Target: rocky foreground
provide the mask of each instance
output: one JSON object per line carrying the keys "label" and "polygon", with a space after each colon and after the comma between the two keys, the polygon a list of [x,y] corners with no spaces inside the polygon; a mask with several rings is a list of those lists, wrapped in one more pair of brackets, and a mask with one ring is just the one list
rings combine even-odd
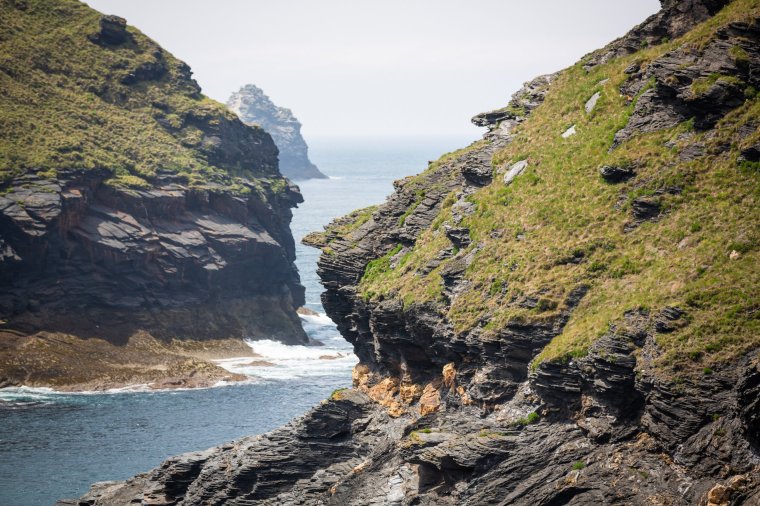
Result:
{"label": "rocky foreground", "polygon": [[169,459],[156,469],[123,482],[97,483],[86,496],[59,505],[278,505],[282,504],[387,505],[760,505],[760,363],[758,269],[760,114],[760,5],[753,0],[665,1],[661,11],[621,38],[562,72],[532,80],[503,108],[476,116],[474,122],[489,129],[483,140],[432,163],[425,173],[396,182],[396,191],[383,205],[355,212],[305,240],[323,250],[318,269],[326,290],[322,303],[361,360],[354,372],[354,389],[338,391],[306,415],[273,432]]}
{"label": "rocky foreground", "polygon": [[188,67],[120,18],[99,13],[76,1],[13,2],[0,1],[0,46],[2,50],[0,114],[0,330],[0,385],[28,385],[73,388],[77,385],[174,381],[179,374],[189,384],[202,375],[204,384],[230,375],[207,361],[198,362],[172,342],[208,342],[223,355],[247,349],[243,339],[268,338],[299,345],[308,341],[295,310],[303,304],[303,290],[294,264],[295,246],[289,227],[293,208],[303,200],[297,188],[278,172],[277,147],[263,129],[247,126],[221,105],[203,96]]}

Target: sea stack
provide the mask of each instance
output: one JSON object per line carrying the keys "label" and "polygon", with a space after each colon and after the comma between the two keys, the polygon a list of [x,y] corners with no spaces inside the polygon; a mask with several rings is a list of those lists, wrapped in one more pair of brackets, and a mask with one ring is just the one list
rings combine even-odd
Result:
{"label": "sea stack", "polygon": [[270,134],[279,151],[279,167],[282,174],[292,180],[319,179],[327,178],[308,158],[308,147],[301,133],[301,124],[289,109],[275,105],[262,89],[251,83],[242,87],[239,91],[232,94],[227,103],[228,108],[239,116],[241,120],[247,124],[259,126]]}

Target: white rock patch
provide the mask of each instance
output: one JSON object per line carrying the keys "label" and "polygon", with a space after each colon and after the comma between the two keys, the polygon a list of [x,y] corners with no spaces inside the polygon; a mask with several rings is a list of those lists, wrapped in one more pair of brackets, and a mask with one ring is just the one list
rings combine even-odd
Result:
{"label": "white rock patch", "polygon": [[586,102],[585,106],[585,110],[587,114],[592,112],[601,96],[601,92],[597,92]]}
{"label": "white rock patch", "polygon": [[523,172],[528,165],[528,160],[521,160],[511,165],[508,171],[504,177],[504,184],[510,184],[514,178]]}
{"label": "white rock patch", "polygon": [[576,134],[577,133],[576,130],[575,125],[573,125],[565,131],[561,136],[563,137],[561,138],[568,138],[571,136]]}

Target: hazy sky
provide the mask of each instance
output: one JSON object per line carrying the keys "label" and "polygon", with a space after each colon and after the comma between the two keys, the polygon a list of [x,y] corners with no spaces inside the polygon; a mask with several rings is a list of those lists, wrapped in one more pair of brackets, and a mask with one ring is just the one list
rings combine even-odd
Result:
{"label": "hazy sky", "polygon": [[249,82],[259,85],[277,104],[291,108],[304,125],[304,136],[381,135],[476,135],[478,131],[468,120],[476,113],[503,106],[525,80],[569,66],[586,53],[611,41],[658,10],[659,0],[184,0],[88,0],[88,4],[104,13],[120,15],[190,65],[205,94],[224,103],[232,91]]}

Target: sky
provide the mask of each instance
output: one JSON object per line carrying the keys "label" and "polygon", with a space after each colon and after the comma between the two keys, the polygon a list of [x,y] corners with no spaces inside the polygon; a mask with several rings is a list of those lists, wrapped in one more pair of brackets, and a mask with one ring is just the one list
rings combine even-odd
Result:
{"label": "sky", "polygon": [[290,108],[303,124],[304,137],[441,136],[477,136],[480,130],[469,122],[472,115],[503,106],[522,83],[536,76],[562,69],[621,35],[659,9],[659,0],[204,0],[87,0],[88,5],[102,12],[119,15],[190,65],[205,94],[224,103],[232,92],[249,83],[257,84],[278,105]]}

